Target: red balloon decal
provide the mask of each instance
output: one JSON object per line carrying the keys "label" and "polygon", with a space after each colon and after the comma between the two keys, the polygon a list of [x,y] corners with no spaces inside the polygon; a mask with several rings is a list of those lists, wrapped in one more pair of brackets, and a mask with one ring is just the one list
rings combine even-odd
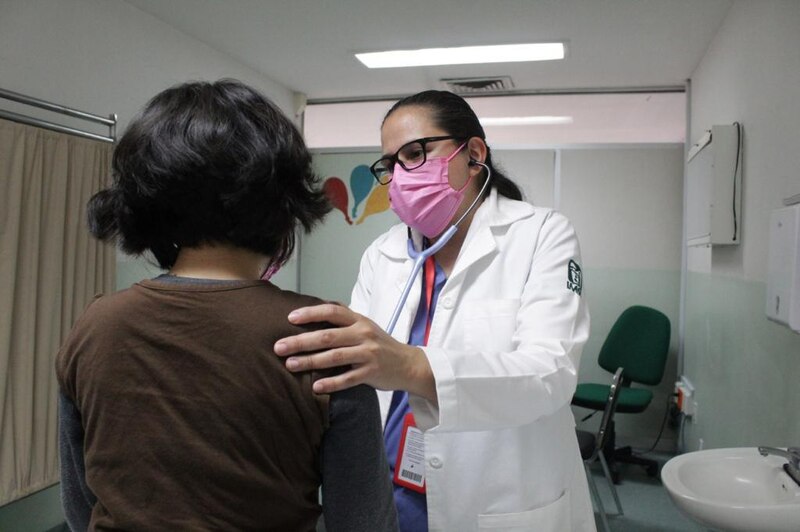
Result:
{"label": "red balloon decal", "polygon": [[352,225],[352,221],[348,212],[349,196],[346,185],[344,183],[339,177],[330,177],[323,183],[323,191],[326,196],[333,207],[339,210],[343,213],[348,224]]}

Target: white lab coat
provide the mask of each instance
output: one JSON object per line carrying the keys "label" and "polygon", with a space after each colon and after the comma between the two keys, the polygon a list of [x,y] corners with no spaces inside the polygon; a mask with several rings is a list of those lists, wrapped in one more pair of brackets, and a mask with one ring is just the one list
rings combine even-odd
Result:
{"label": "white lab coat", "polygon": [[[595,525],[588,488],[575,433],[575,422],[569,405],[576,386],[580,354],[589,333],[589,317],[585,299],[568,286],[570,260],[580,265],[579,246],[571,223],[560,213],[502,197],[493,192],[477,210],[452,272],[440,293],[425,350],[435,377],[439,408],[419,397],[409,396],[418,426],[424,431],[426,462],[425,467],[430,531],[460,532],[484,530],[529,531],[595,531]],[[407,227],[398,224],[373,242],[362,258],[358,280],[352,295],[351,308],[386,327],[413,265],[407,253]],[[421,280],[419,275],[394,331],[395,338],[406,343],[420,298]],[[384,421],[391,392],[380,392]]]}

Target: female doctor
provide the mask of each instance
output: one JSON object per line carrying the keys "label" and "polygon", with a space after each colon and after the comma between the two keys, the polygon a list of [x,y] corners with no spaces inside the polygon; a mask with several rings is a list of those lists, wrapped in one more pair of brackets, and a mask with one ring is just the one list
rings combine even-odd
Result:
{"label": "female doctor", "polygon": [[[371,167],[380,184],[388,186],[391,206],[402,221],[372,243],[363,256],[350,308],[331,304],[299,309],[288,316],[292,323],[330,322],[337,327],[280,339],[274,347],[292,372],[344,366],[343,373],[316,381],[314,390],[327,394],[365,382],[383,391],[381,400],[387,450],[402,530],[476,531],[483,530],[592,531],[596,529],[569,403],[576,386],[580,353],[589,333],[589,316],[582,288],[578,239],[569,221],[559,213],[522,202],[518,187],[494,167],[479,118],[463,99],[449,92],[426,91],[398,101],[386,115],[381,130],[382,158]],[[452,237],[426,262],[397,318],[392,336],[384,332],[418,254],[434,246],[452,224],[458,225]]]}

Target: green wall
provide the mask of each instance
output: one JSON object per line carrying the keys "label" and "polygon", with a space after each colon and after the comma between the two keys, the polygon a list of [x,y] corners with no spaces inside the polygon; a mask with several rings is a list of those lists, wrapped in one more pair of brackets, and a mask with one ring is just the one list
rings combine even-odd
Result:
{"label": "green wall", "polygon": [[116,266],[116,290],[122,290],[128,288],[135,283],[143,279],[149,279],[157,276],[162,272],[155,263],[148,262],[146,259],[123,256],[118,256]]}
{"label": "green wall", "polygon": [[786,327],[770,321],[765,317],[766,283],[718,275],[689,272],[687,280],[686,320],[684,372],[696,387],[697,416],[685,428],[686,451],[698,450],[702,438],[704,448],[751,446],[763,445],[783,447],[800,444],[800,425],[797,408],[800,403],[800,336]]}
{"label": "green wall", "polygon": [[0,507],[0,532],[41,532],[60,529],[65,520],[60,500],[59,483],[51,487],[35,493],[4,506]]}

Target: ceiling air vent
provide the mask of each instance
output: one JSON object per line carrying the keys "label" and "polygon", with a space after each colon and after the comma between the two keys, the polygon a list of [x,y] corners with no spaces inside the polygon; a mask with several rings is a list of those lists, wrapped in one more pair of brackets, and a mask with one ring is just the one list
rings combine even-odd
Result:
{"label": "ceiling air vent", "polygon": [[440,80],[447,89],[458,94],[475,94],[503,92],[513,90],[514,86],[513,82],[509,76],[501,76],[499,77],[454,78]]}

